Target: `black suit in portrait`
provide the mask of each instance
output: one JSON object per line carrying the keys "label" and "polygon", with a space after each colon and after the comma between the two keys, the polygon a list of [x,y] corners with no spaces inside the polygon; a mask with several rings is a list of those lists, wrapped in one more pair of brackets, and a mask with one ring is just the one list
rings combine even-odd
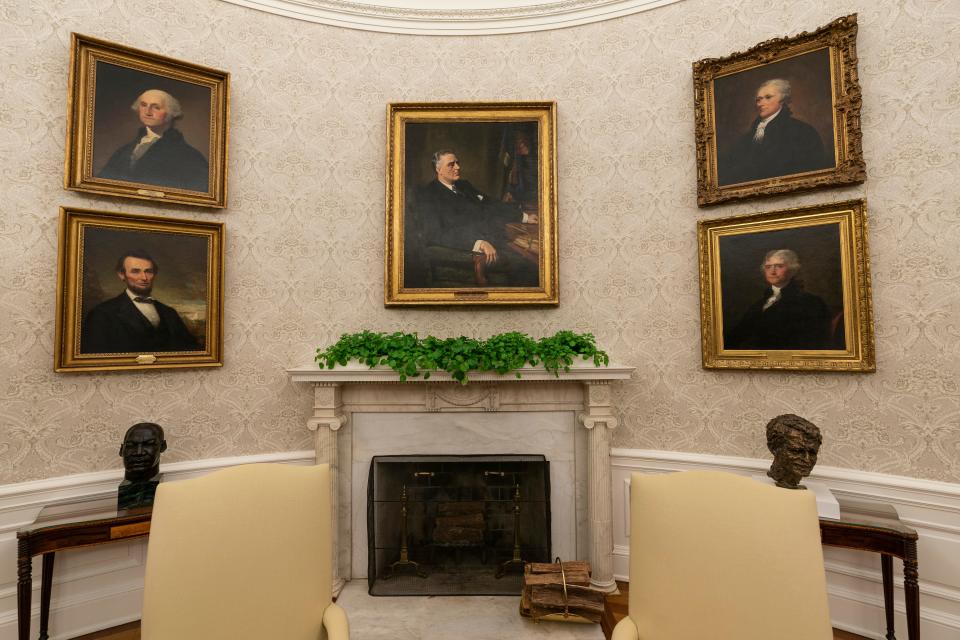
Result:
{"label": "black suit in portrait", "polygon": [[[408,234],[411,240],[409,250],[424,251],[431,247],[440,247],[466,253],[472,252],[477,240],[485,240],[497,249],[497,262],[487,267],[489,271],[501,273],[509,286],[537,286],[539,277],[538,266],[523,259],[508,248],[509,240],[506,229],[507,223],[523,221],[519,204],[505,204],[489,197],[464,179],[455,183],[456,191],[450,190],[436,179],[416,190],[413,201],[409,209]],[[475,286],[470,275],[454,286]],[[405,260],[412,265],[418,258],[408,253]]]}
{"label": "black suit in portrait", "polygon": [[188,144],[179,130],[171,127],[143,154],[137,162],[131,162],[133,152],[147,131],[142,126],[133,140],[119,148],[111,157],[97,177],[143,183],[156,186],[186,189],[204,192],[208,191],[208,163],[205,157],[196,149]]}
{"label": "black suit in portrait", "polygon": [[766,124],[762,141],[753,140],[761,118],[756,118],[750,127],[724,156],[718,164],[718,184],[725,185],[783,176],[833,167],[833,158],[827,155],[820,137],[815,128],[803,121],[793,118],[789,108],[785,105],[776,117]]}
{"label": "black suit in portrait", "polygon": [[81,331],[81,353],[148,353],[178,351],[195,351],[201,349],[196,339],[189,331],[176,310],[157,301],[153,303],[160,318],[159,326],[154,328],[125,292],[96,306],[85,316]]}
{"label": "black suit in portrait", "polygon": [[772,287],[767,287],[762,297],[751,306],[732,330],[725,330],[724,345],[725,349],[833,349],[830,333],[830,315],[828,307],[820,297],[804,291],[801,285],[794,279],[781,289],[781,296],[779,300],[764,310],[764,306],[773,293]]}
{"label": "black suit in portrait", "polygon": [[433,180],[417,191],[415,205],[422,226],[427,244],[471,251],[479,238],[488,241],[500,250],[507,237],[504,227],[508,222],[519,222],[522,217],[518,209],[492,200],[466,180],[460,180],[455,183],[456,192],[449,189],[437,180]]}

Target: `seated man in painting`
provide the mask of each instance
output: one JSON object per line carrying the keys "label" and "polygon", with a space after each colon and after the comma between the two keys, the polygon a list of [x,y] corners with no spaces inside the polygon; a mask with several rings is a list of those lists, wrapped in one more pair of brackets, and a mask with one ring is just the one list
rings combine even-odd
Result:
{"label": "seated man in painting", "polygon": [[118,149],[96,177],[143,183],[160,187],[176,188],[207,192],[209,167],[207,159],[196,149],[186,142],[183,135],[174,125],[183,115],[179,101],[167,92],[155,88],[142,93],[130,108],[138,114],[142,126],[131,141]]}
{"label": "seated man in painting", "polygon": [[796,276],[801,267],[797,254],[789,249],[776,249],[767,253],[761,268],[767,285],[763,293],[747,311],[732,330],[725,331],[724,344],[725,349],[758,349],[775,350],[798,349],[831,349],[829,309],[821,298],[805,291]]}
{"label": "seated man in painting", "polygon": [[[461,169],[458,157],[453,150],[439,150],[432,156],[436,178],[417,190],[410,211],[426,251],[431,247],[440,247],[473,255],[485,273],[497,274],[502,277],[507,286],[533,287],[539,284],[539,267],[510,249],[506,226],[511,222],[538,223],[538,218],[536,213],[522,213],[518,204],[506,204],[488,196],[460,177]],[[482,285],[475,274],[467,274],[450,286],[467,287]]]}

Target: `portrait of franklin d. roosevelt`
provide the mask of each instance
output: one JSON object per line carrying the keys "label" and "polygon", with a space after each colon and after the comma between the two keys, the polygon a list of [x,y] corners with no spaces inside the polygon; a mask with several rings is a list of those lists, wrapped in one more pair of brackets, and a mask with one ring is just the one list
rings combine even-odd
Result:
{"label": "portrait of franklin d. roosevelt", "polygon": [[836,223],[809,226],[731,235],[720,238],[720,259],[724,349],[771,350],[845,350],[842,273],[839,227]]}
{"label": "portrait of franklin d. roosevelt", "polygon": [[539,287],[540,244],[539,239],[540,204],[538,172],[539,130],[536,122],[475,123],[457,122],[453,123],[411,123],[406,125],[404,252],[404,286],[426,288]]}

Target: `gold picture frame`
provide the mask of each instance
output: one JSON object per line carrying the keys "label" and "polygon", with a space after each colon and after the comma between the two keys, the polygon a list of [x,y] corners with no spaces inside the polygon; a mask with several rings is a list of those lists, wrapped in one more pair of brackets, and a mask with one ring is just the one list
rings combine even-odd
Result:
{"label": "gold picture frame", "polygon": [[68,98],[66,153],[64,185],[67,189],[106,195],[218,208],[226,207],[229,106],[229,73],[93,38],[72,32]]}
{"label": "gold picture frame", "polygon": [[701,325],[703,367],[709,369],[754,369],[871,372],[876,370],[865,200],[848,201],[698,222]]}
{"label": "gold picture frame", "polygon": [[555,305],[559,304],[558,275],[556,128],[556,104],[552,102],[396,103],[388,105],[385,249],[385,306],[449,305]]}
{"label": "gold picture frame", "polygon": [[729,201],[863,182],[866,176],[860,124],[861,92],[858,80],[856,44],[857,15],[852,13],[812,32],[769,40],[746,51],[721,58],[704,59],[693,63],[695,105],[698,206],[707,206]]}
{"label": "gold picture frame", "polygon": [[223,340],[223,223],[60,207],[56,314],[55,371],[73,372],[222,366]]}

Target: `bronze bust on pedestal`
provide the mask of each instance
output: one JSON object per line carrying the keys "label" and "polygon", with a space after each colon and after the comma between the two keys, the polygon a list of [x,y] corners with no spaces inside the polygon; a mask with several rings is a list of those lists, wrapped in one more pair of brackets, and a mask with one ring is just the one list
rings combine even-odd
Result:
{"label": "bronze bust on pedestal", "polygon": [[805,419],[793,414],[785,414],[773,418],[766,426],[767,447],[775,457],[767,475],[775,481],[778,487],[805,491],[806,487],[800,484],[800,480],[810,474],[816,463],[819,450],[822,443],[822,437],[818,427]]}
{"label": "bronze bust on pedestal", "polygon": [[118,509],[130,509],[149,506],[153,504],[156,488],[160,481],[159,466],[160,455],[167,447],[162,427],[154,423],[139,423],[130,427],[126,433],[118,454],[123,457],[125,472],[124,479],[118,490]]}

